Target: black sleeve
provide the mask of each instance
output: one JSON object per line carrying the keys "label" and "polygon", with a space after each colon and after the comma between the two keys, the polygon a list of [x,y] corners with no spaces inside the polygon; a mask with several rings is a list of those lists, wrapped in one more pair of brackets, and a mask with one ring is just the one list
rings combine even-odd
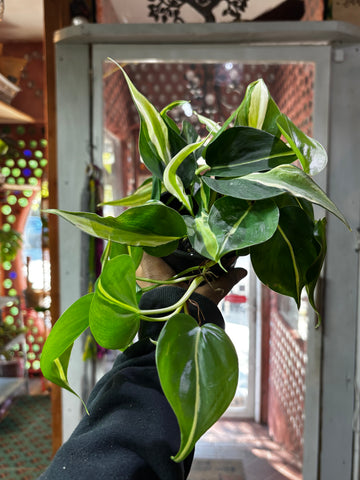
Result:
{"label": "black sleeve", "polygon": [[[162,327],[161,322],[143,322],[139,334],[139,340],[117,357],[111,370],[94,387],[87,404],[90,415],[85,415],[69,439],[58,451],[47,470],[40,476],[38,480],[88,480],[92,479],[151,480],[183,480],[187,478],[192,463],[193,451],[184,462],[175,463],[169,457],[176,454],[180,445],[180,433],[176,418],[161,389],[155,363],[155,347],[149,338],[156,339]],[[143,295],[140,305],[141,309],[160,308],[173,304],[185,291],[177,287],[160,287]],[[215,304],[204,297],[195,294],[191,297],[190,314],[203,323],[215,323],[223,327],[223,319]]]}

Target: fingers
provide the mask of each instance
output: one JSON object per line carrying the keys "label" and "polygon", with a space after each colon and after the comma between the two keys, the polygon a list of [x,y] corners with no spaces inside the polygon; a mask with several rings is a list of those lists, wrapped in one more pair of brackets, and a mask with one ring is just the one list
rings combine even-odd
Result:
{"label": "fingers", "polygon": [[[142,260],[136,274],[139,277],[148,278],[156,280],[167,280],[171,278],[175,273],[173,270],[165,261],[158,257],[154,257],[144,252]],[[154,284],[150,283],[150,282],[138,281],[139,287],[143,288]]]}
{"label": "fingers", "polygon": [[247,275],[247,271],[242,268],[234,268],[225,273],[214,280],[206,283],[198,288],[196,292],[208,298],[217,304],[228,294],[235,285]]}

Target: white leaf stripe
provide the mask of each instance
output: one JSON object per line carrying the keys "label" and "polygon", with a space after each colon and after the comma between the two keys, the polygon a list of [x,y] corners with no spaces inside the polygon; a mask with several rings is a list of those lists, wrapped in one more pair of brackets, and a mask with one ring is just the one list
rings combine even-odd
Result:
{"label": "white leaf stripe", "polygon": [[59,358],[56,358],[54,361],[54,363],[56,367],[59,374],[60,379],[66,384],[69,385],[68,382],[66,375],[62,366],[61,362]]}
{"label": "white leaf stripe", "polygon": [[97,284],[97,289],[101,295],[105,298],[107,302],[117,305],[120,307],[124,309],[135,313],[139,313],[138,309],[128,304],[122,302],[111,295],[105,290],[102,284],[101,279],[100,277]]}
{"label": "white leaf stripe", "polygon": [[181,164],[185,159],[190,154],[198,148],[203,144],[205,140],[200,141],[186,146],[175,155],[171,161],[166,167],[164,171],[163,177],[163,181],[166,188],[170,193],[176,197],[179,201],[183,203],[192,215],[193,215],[192,209],[188,195],[186,195],[183,184],[179,176],[175,175],[177,170]]}
{"label": "white leaf stripe", "polygon": [[290,151],[288,152],[287,152],[276,154],[266,156],[243,162],[232,163],[228,165],[216,165],[212,167],[211,166],[211,170],[210,174],[213,170],[223,169],[222,170],[226,167],[230,169],[237,167],[249,165],[260,162],[266,160],[270,160],[274,158],[283,157],[292,157],[296,157],[294,153],[295,152]]}
{"label": "white leaf stripe", "polygon": [[200,327],[198,327],[198,331],[196,335],[194,349],[194,357],[195,379],[195,396],[194,411],[193,420],[186,444],[180,448],[181,455],[174,457],[174,460],[178,462],[186,458],[192,448],[192,444],[194,443],[196,437],[195,435],[199,416],[201,403],[200,386],[200,376],[199,353],[199,346],[202,333]]}
{"label": "white leaf stripe", "polygon": [[249,207],[240,218],[233,226],[226,235],[221,247],[219,254],[216,256],[219,258],[221,257],[221,253],[224,251],[226,244],[231,236],[234,234],[240,225],[245,219],[248,215],[252,207],[252,205],[249,206]]}
{"label": "white leaf stripe", "polygon": [[325,192],[301,169],[293,165],[281,165],[265,173],[254,173],[241,177],[241,180],[246,180],[266,186],[281,189],[290,193],[295,196],[303,198],[321,206],[329,211],[339,218],[348,228],[350,228],[348,223],[345,218],[333,202],[327,196]]}
{"label": "white leaf stripe", "polygon": [[122,72],[127,83],[134,102],[135,103],[140,115],[145,123],[147,128],[149,137],[160,157],[165,165],[168,164],[171,158],[167,127],[160,114],[150,102],[137,90],[124,70],[115,60],[108,58],[114,63],[115,63]]}

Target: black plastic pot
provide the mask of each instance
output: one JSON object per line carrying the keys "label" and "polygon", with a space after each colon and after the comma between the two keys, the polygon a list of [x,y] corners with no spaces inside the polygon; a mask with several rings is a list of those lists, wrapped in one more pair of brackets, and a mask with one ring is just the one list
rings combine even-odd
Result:
{"label": "black plastic pot", "polygon": [[198,266],[203,264],[208,260],[202,256],[195,252],[189,252],[178,249],[171,254],[162,258],[175,272],[177,274],[187,269]]}

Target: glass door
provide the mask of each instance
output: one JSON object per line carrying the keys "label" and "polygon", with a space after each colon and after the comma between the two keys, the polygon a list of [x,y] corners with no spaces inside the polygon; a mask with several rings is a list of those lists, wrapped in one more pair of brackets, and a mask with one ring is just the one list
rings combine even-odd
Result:
{"label": "glass door", "polygon": [[[178,125],[187,120],[198,127],[197,114],[203,115],[222,124],[241,102],[247,84],[269,72],[268,80],[271,84],[275,78],[272,68],[257,65],[231,61],[225,62],[168,62],[143,59],[130,61],[125,61],[118,55],[115,59],[121,64],[135,85],[151,102],[159,111],[176,100],[187,100],[188,102],[171,110],[171,116]],[[114,63],[103,59],[100,78],[101,88],[102,150],[101,159],[105,182],[104,189],[105,201],[110,201],[132,193],[150,175],[139,156],[137,145],[139,130],[139,118],[123,76]],[[237,351],[239,360],[239,382],[235,397],[227,413],[235,416],[254,417],[255,334],[254,289],[252,287],[250,262],[248,257],[238,259],[238,264],[250,272],[248,276],[228,294],[220,306],[226,322],[226,330],[233,342]],[[107,214],[117,215],[121,212],[113,207],[107,207]],[[207,132],[204,128],[197,133],[203,137]]]}
{"label": "glass door", "polygon": [[[210,118],[217,122],[223,123],[241,102],[247,85],[258,78],[263,78],[276,102],[304,131],[326,143],[326,125],[315,120],[326,113],[320,105],[321,95],[317,86],[313,91],[313,85],[320,85],[327,70],[318,67],[319,59],[317,47],[312,47],[296,55],[290,47],[258,49],[254,47],[238,48],[232,45],[225,47],[196,44],[189,48],[181,48],[177,45],[151,44],[133,45],[100,45],[92,46],[93,92],[93,137],[95,148],[99,153],[97,161],[105,173],[105,200],[109,201],[132,193],[149,175],[139,155],[137,145],[139,129],[139,118],[123,76],[117,67],[108,57],[115,59],[125,70],[139,91],[145,95],[159,111],[176,100],[189,101],[171,110],[173,120],[178,123],[186,120],[195,124],[195,112]],[[237,350],[239,361],[239,381],[236,395],[226,414],[233,416],[260,419],[261,399],[265,382],[261,368],[268,367],[269,361],[263,354],[262,326],[260,289],[251,270],[249,259],[245,257],[240,259],[241,265],[248,269],[249,274],[227,297],[220,306],[226,321],[226,329]],[[119,211],[113,210],[105,213],[116,215]],[[206,135],[200,128],[199,135]]]}

